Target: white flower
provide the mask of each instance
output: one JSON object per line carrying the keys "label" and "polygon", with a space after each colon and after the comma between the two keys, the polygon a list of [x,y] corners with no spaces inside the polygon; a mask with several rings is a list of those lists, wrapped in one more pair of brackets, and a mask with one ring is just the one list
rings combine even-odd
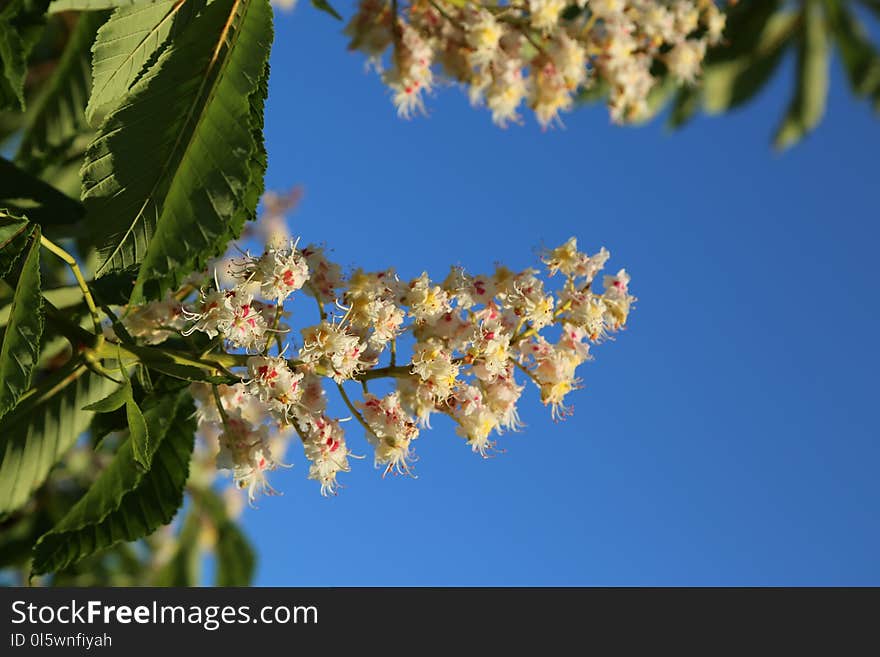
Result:
{"label": "white flower", "polygon": [[502,60],[495,65],[496,72],[486,94],[486,103],[492,114],[492,120],[501,127],[505,127],[509,123],[519,123],[521,118],[517,110],[528,94],[528,84],[520,59],[508,58]]}
{"label": "white flower", "polygon": [[373,395],[367,393],[363,402],[355,402],[355,406],[359,409],[370,430],[367,437],[375,449],[375,466],[385,465],[385,473],[411,474],[409,462],[412,458],[410,443],[418,437],[419,431],[415,423],[402,408],[399,394],[395,391],[380,399]]}
{"label": "white flower", "polygon": [[547,60],[537,67],[532,77],[533,83],[530,104],[541,127],[546,128],[555,123],[561,123],[559,116],[560,112],[569,110],[573,105],[573,97],[565,78],[552,60]]}
{"label": "white flower", "polygon": [[254,303],[251,294],[239,287],[229,290],[213,290],[209,292],[202,291],[199,302],[194,311],[183,311],[184,316],[189,320],[194,320],[195,324],[182,333],[188,335],[195,331],[202,331],[212,338],[219,334],[237,348],[242,348],[252,352],[262,351],[266,344],[267,321],[262,313],[263,305]]}
{"label": "white flower", "polygon": [[474,386],[465,385],[458,389],[455,394],[452,414],[458,425],[456,432],[466,438],[473,451],[478,453],[485,458],[494,449],[495,443],[489,439],[490,434],[499,428],[499,420],[497,416],[488,405],[484,403],[482,390]]}
{"label": "white flower", "polygon": [[435,320],[451,310],[451,301],[447,292],[440,287],[432,284],[426,273],[410,282],[408,290],[402,302],[410,308],[410,314],[418,321],[430,321]]}
{"label": "white flower", "polygon": [[418,113],[425,113],[423,94],[431,90],[433,75],[431,68],[434,55],[433,49],[427,41],[422,38],[418,31],[404,22],[401,26],[401,47],[395,60],[395,66],[384,75],[385,82],[394,92],[393,101],[399,115],[407,119]]}
{"label": "white flower", "polygon": [[709,42],[714,45],[721,41],[726,24],[726,15],[718,9],[715,4],[709,3],[705,10],[704,21],[707,27]]}
{"label": "white flower", "polygon": [[[256,258],[247,255],[231,269],[233,288],[203,290],[189,308],[184,301],[194,290],[190,282],[161,301],[124,309],[131,332],[141,343],[153,344],[191,322],[184,335],[199,331],[225,340],[225,347],[260,353],[246,356],[213,345],[192,362],[239,379],[233,385],[194,383],[189,387],[197,405],[199,441],[194,482],[210,485],[214,453],[217,468],[230,470],[235,487],[245,490],[252,505],[260,493],[275,493],[266,476],[279,467],[290,437],[299,435],[310,463],[307,477],[319,482],[323,496],[338,492],[338,472],[348,472],[353,455],[346,444],[341,420],[328,417],[324,379],[364,381],[364,399],[353,406],[374,450],[374,463],[388,473],[411,474],[412,443],[437,411],[451,416],[473,451],[485,457],[495,449],[494,435],[522,427],[517,406],[524,389],[514,378],[515,366],[527,373],[554,419],[568,415],[567,394],[581,385],[576,369],[591,358],[590,345],[623,328],[635,299],[629,292],[630,277],[624,269],[604,278],[601,293],[593,284],[610,255],[604,248],[592,256],[579,251],[575,237],[565,243],[540,254],[550,276],[563,274],[562,284],[551,288],[534,268],[515,272],[498,264],[492,276],[472,275],[455,266],[440,286],[433,283],[426,274],[402,284],[392,270],[367,273],[357,269],[345,280],[319,249],[275,248]],[[264,347],[277,318],[289,315],[284,306],[290,292],[303,285],[323,303],[332,299],[345,315],[304,328],[297,360],[287,360],[281,339],[274,356]],[[397,388],[381,398],[366,391],[366,381],[393,376]],[[556,344],[548,343],[542,329],[560,332]],[[254,292],[272,298],[277,304],[253,300]],[[396,347],[386,359],[382,353],[393,339]]]}
{"label": "white flower", "polygon": [[513,365],[508,365],[507,370],[502,374],[496,377],[490,382],[481,382],[480,386],[483,394],[483,399],[498,420],[499,429],[516,431],[523,425],[519,417],[517,409],[517,403],[525,387],[517,384],[513,375]]}
{"label": "white flower", "polygon": [[217,329],[234,347],[241,348],[253,352],[262,351],[266,344],[267,338],[267,323],[265,318],[253,304],[251,296],[234,289],[231,294],[227,294],[224,307],[217,320]]}
{"label": "white flower", "polygon": [[671,73],[681,82],[690,84],[694,83],[701,70],[701,65],[706,49],[706,42],[701,40],[686,40],[677,44],[666,56],[666,62]]}
{"label": "white flower", "polygon": [[528,6],[530,14],[530,20],[532,27],[543,32],[548,32],[557,26],[561,12],[565,9],[568,4],[568,0],[528,0]]}
{"label": "white flower", "polygon": [[[690,83],[699,72],[705,49],[696,44],[719,43],[726,19],[713,0],[527,0],[523,3],[411,3],[392,16],[388,4],[375,0],[362,0],[358,12],[345,30],[352,36],[351,47],[364,51],[391,91],[399,116],[406,118],[425,113],[425,95],[437,85],[432,67],[436,61],[450,82],[461,83],[473,106],[485,103],[499,127],[521,122],[518,108],[526,98],[542,128],[561,123],[560,114],[573,106],[575,90],[598,83],[609,88],[608,105],[612,120],[619,123],[644,120],[654,111],[647,100],[656,82],[651,72],[663,60],[681,82]],[[674,50],[688,39],[694,44]],[[706,34],[698,37],[701,22]],[[568,12],[573,6],[582,11]],[[383,61],[391,63],[386,71]]]}
{"label": "white flower", "polygon": [[305,258],[297,249],[293,242],[286,248],[277,248],[269,249],[259,258],[246,256],[244,260],[233,264],[235,269],[230,272],[242,282],[251,282],[258,285],[262,297],[280,304],[284,302],[294,291],[301,289],[309,278],[309,269]]}
{"label": "white flower", "polygon": [[500,40],[504,33],[503,27],[497,22],[492,14],[482,8],[469,15],[466,27],[466,40],[470,50],[468,56],[469,64],[476,67],[488,64],[494,60],[498,49]]}
{"label": "white flower", "polygon": [[453,359],[451,353],[444,349],[442,345],[435,341],[417,343],[413,349],[412,364],[412,373],[418,376],[431,392],[433,397],[437,401],[442,401],[449,397],[455,386],[460,367]]}
{"label": "white flower", "polygon": [[224,428],[219,438],[220,451],[217,457],[217,468],[232,470],[232,475],[236,486],[241,489],[247,489],[249,503],[253,505],[259,493],[272,494],[278,493],[269,485],[266,474],[283,464],[274,460],[268,447],[268,428],[264,425],[255,426],[237,415],[230,414],[224,421]]}
{"label": "white flower", "polygon": [[621,269],[615,276],[605,276],[603,284],[605,289],[602,298],[611,315],[615,321],[615,329],[625,324],[632,304],[636,299],[628,293],[628,289],[630,278],[625,269]]}
{"label": "white flower", "polygon": [[303,345],[298,355],[302,361],[322,367],[333,380],[339,383],[356,375],[365,363],[362,359],[366,346],[360,341],[359,337],[350,333],[346,328],[323,320],[320,324],[302,329]]}
{"label": "white flower", "polygon": [[338,420],[332,419],[322,414],[306,418],[303,428],[305,435],[304,448],[306,456],[311,462],[308,478],[317,481],[321,484],[321,494],[325,496],[336,494],[340,485],[336,479],[339,472],[348,472],[350,468],[348,458],[351,454],[345,442],[344,433]]}
{"label": "white flower", "polygon": [[302,254],[306,259],[309,270],[308,292],[317,297],[321,302],[332,303],[337,300],[337,289],[342,286],[342,273],[339,265],[328,260],[324,253],[324,249],[315,245],[310,245],[302,250]]}
{"label": "white flower", "polygon": [[280,357],[250,357],[247,362],[249,373],[251,378],[247,385],[250,392],[270,407],[281,421],[286,421],[294,405],[298,403],[303,394],[300,384],[303,378],[303,373],[292,371],[284,358]]}
{"label": "white flower", "polygon": [[134,308],[122,318],[122,322],[129,334],[149,345],[159,344],[175,334],[181,332],[185,327],[187,319],[184,305],[169,291],[162,300],[150,302]]}

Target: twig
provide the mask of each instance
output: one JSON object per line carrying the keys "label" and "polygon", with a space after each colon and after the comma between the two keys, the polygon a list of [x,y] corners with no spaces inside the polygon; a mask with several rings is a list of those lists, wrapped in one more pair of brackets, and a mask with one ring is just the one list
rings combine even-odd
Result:
{"label": "twig", "polygon": [[368,433],[378,438],[361,414],[354,406],[347,394],[342,383],[336,383],[337,387],[343,400],[350,411],[353,415]]}

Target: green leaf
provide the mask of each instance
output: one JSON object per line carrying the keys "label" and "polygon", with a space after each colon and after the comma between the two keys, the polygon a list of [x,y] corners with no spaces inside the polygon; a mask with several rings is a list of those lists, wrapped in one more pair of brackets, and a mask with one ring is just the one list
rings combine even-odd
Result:
{"label": "green leaf", "polygon": [[191,382],[199,381],[220,384],[229,384],[234,381],[228,376],[214,376],[197,367],[168,361],[156,360],[145,363],[149,369],[174,378]]}
{"label": "green leaf", "polygon": [[98,413],[110,413],[119,409],[126,405],[128,399],[133,399],[132,394],[132,390],[130,382],[126,380],[123,385],[118,388],[105,397],[88,405],[84,406],[82,410],[91,411]]}
{"label": "green leaf", "polygon": [[26,245],[35,226],[24,218],[11,214],[7,210],[0,208],[0,279],[5,278],[12,269]]}
{"label": "green leaf", "polygon": [[24,171],[4,158],[0,157],[0,208],[4,207],[22,215],[26,215],[31,221],[44,227],[75,223],[83,216],[84,208],[80,203],[62,193],[47,183]]}
{"label": "green leaf", "polygon": [[880,0],[859,0],[861,5],[863,5],[872,12],[880,19]]}
{"label": "green leaf", "polygon": [[95,414],[89,428],[89,434],[97,451],[99,449],[104,439],[111,433],[125,430],[128,426],[127,418],[123,407],[120,410],[109,413],[103,413]]}
{"label": "green leaf", "polygon": [[10,214],[4,209],[0,209],[0,252],[4,249],[19,236],[33,226],[25,218],[16,216]]}
{"label": "green leaf", "polygon": [[319,10],[324,12],[341,21],[343,18],[330,4],[327,0],[311,0],[312,6]]}
{"label": "green leaf", "polygon": [[153,582],[153,586],[168,587],[176,586],[191,587],[199,584],[199,560],[200,554],[199,537],[201,530],[201,521],[198,513],[191,509],[185,519],[176,540],[176,549],[173,556],[156,574]]}
{"label": "green leaf", "polygon": [[271,10],[267,0],[215,0],[201,13],[132,88],[125,104],[110,114],[102,125],[101,133],[87,153],[83,173],[83,196],[87,209],[87,224],[95,234],[106,236],[100,245],[99,275],[143,262],[131,300],[159,294],[224,250],[229,240],[238,236],[245,220],[255,218],[255,190],[261,187],[263,171],[254,164],[262,159],[262,147],[252,126],[255,105],[261,108],[265,87],[261,83],[272,37]]}
{"label": "green leaf", "polygon": [[5,331],[0,349],[0,419],[16,406],[20,397],[30,386],[34,368],[39,358],[44,319],[40,274],[40,231],[37,227],[31,238],[31,243],[24,259],[13,298],[9,321]]}
{"label": "green leaf", "polygon": [[108,110],[115,108],[158,55],[166,48],[170,40],[182,32],[204,5],[204,1],[190,0],[164,0],[157,2],[142,3],[117,9],[99,31],[94,44],[93,71],[93,86],[86,113],[89,122],[95,125],[99,117]]}
{"label": "green leaf", "polygon": [[853,93],[859,96],[867,96],[880,91],[880,56],[868,38],[865,28],[851,12],[846,9],[842,3],[829,1],[826,5],[829,19],[847,76]]}
{"label": "green leaf", "polygon": [[734,59],[751,52],[756,48],[761,38],[767,23],[782,7],[782,0],[743,0],[734,5],[729,5],[726,9],[726,22],[722,44],[712,49],[707,56],[707,64]]}
{"label": "green leaf", "polygon": [[107,305],[125,305],[131,295],[137,276],[137,268],[129,268],[131,269],[114,271],[96,280],[88,283],[93,295],[99,303]]}
{"label": "green leaf", "polygon": [[[44,302],[48,302],[59,309],[64,308],[70,308],[78,306],[84,306],[82,292],[78,286],[65,287],[42,290],[42,295]],[[9,321],[12,308],[11,303],[0,310],[0,327],[6,326]],[[63,344],[67,344],[66,339]]]}
{"label": "green leaf", "polygon": [[50,0],[8,0],[0,10],[0,109],[14,108],[23,111],[25,107],[24,84],[27,71],[27,61],[31,51],[39,38],[44,25],[44,15]]}
{"label": "green leaf", "polygon": [[673,101],[672,106],[667,121],[667,127],[671,129],[678,129],[690,121],[695,115],[699,109],[702,99],[702,92],[698,87],[688,86],[679,89]]}
{"label": "green leaf", "polygon": [[149,468],[151,455],[150,432],[143,414],[135,401],[131,384],[123,368],[121,370],[126,378],[122,386],[106,397],[85,407],[82,409],[99,413],[112,413],[124,406],[130,435],[130,440],[135,461],[143,468]]}
{"label": "green leaf", "polygon": [[40,574],[61,570],[85,557],[123,541],[133,541],[148,535],[160,526],[170,522],[183,502],[183,489],[188,477],[195,430],[194,406],[187,392],[174,396],[165,396],[144,414],[154,440],[155,449],[150,469],[145,471],[137,465],[134,459],[131,440],[126,440],[119,448],[113,460],[79,501],[51,531],[41,537],[34,549],[33,574]]}
{"label": "green leaf", "polygon": [[146,469],[150,467],[150,460],[152,456],[149,430],[145,418],[133,397],[125,402],[125,407],[134,459],[141,467]]}
{"label": "green leaf", "polygon": [[0,108],[17,108],[21,110],[25,109],[24,92],[24,80],[26,73],[25,51],[24,46],[14,27],[0,16]]}
{"label": "green leaf", "polygon": [[156,0],[53,0],[49,6],[48,11],[50,14],[68,11],[75,11],[84,12],[105,10],[136,5],[152,4]]}
{"label": "green leaf", "polygon": [[85,125],[84,110],[89,97],[91,76],[90,72],[91,46],[99,27],[106,18],[105,12],[80,15],[60,60],[45,88],[34,103],[34,111],[30,113],[16,157],[16,162],[26,170],[35,173],[44,169],[48,161],[62,157]]}
{"label": "green leaf", "polygon": [[19,400],[19,405],[0,422],[0,515],[19,508],[45,480],[51,468],[65,453],[88,426],[93,413],[81,410],[86,405],[105,396],[118,384],[87,370],[84,365],[71,362],[42,381],[36,389]]}
{"label": "green leaf", "polygon": [[803,26],[798,46],[797,72],[796,89],[789,108],[774,138],[774,146],[778,149],[784,149],[799,141],[819,123],[825,111],[829,80],[829,48],[825,18],[820,0],[807,0],[803,10]]}
{"label": "green leaf", "polygon": [[705,110],[711,114],[723,113],[739,106],[751,99],[770,79],[780,63],[798,24],[798,14],[787,11],[780,11],[773,15],[766,23],[752,49],[738,57],[707,65],[703,77],[703,97]]}
{"label": "green leaf", "polygon": [[674,78],[670,75],[666,75],[657,81],[651,89],[646,100],[646,113],[642,116],[628,123],[633,126],[643,125],[653,120],[656,116],[670,100],[680,87]]}
{"label": "green leaf", "polygon": [[595,79],[589,87],[582,87],[578,89],[576,100],[579,104],[587,104],[606,100],[610,90],[610,85],[603,79]]}

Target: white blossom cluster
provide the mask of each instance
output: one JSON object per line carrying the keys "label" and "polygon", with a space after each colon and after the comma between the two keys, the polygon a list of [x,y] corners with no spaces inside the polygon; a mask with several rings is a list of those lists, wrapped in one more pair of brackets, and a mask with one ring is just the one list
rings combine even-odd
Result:
{"label": "white blossom cluster", "polygon": [[[388,0],[361,0],[359,9],[345,29],[351,39],[350,48],[365,52],[393,93],[393,101],[400,115],[407,118],[425,111],[425,98],[437,85],[441,76],[466,86],[472,104],[485,104],[499,126],[521,122],[520,107],[528,105],[543,128],[560,121],[560,113],[572,109],[578,91],[599,84],[607,85],[611,119],[622,124],[650,116],[649,96],[661,73],[667,70],[680,84],[693,84],[699,75],[707,46],[721,41],[726,17],[713,0],[514,0],[502,3],[491,0],[413,0],[396,4]],[[382,58],[390,48],[387,66]]]}
{"label": "white blossom cluster", "polygon": [[[259,256],[244,255],[227,266],[228,284],[202,288],[192,300],[191,284],[160,301],[129,309],[122,320],[130,334],[145,344],[159,345],[173,335],[204,334],[218,354],[233,355],[233,384],[194,383],[191,389],[198,402],[200,434],[216,445],[218,468],[229,469],[238,488],[247,489],[251,503],[260,492],[272,492],[266,474],[280,466],[286,438],[298,434],[310,464],[308,477],[318,482],[324,495],[338,491],[338,474],[349,470],[350,453],[342,423],[353,418],[363,428],[374,451],[374,463],[388,473],[411,474],[414,442],[436,413],[449,416],[473,451],[485,457],[495,449],[495,436],[521,427],[517,407],[525,382],[532,381],[555,419],[568,414],[567,394],[581,385],[576,368],[591,358],[589,348],[625,326],[633,300],[625,270],[603,277],[600,291],[595,282],[610,255],[604,248],[591,256],[579,251],[574,237],[563,245],[543,252],[544,279],[537,268],[514,272],[498,264],[492,274],[474,275],[454,266],[443,281],[434,281],[425,273],[411,281],[401,280],[392,270],[368,272],[358,269],[346,275],[318,246],[300,248],[294,243],[269,248]],[[307,295],[314,297],[320,321],[303,329],[295,342],[285,325],[286,305]],[[336,386],[352,417],[331,417],[327,411],[327,385]],[[395,384],[391,392],[381,396],[369,391],[370,382],[386,377]],[[361,399],[351,401],[343,384],[354,381],[362,385]],[[409,363],[400,359],[404,344],[412,351]]]}

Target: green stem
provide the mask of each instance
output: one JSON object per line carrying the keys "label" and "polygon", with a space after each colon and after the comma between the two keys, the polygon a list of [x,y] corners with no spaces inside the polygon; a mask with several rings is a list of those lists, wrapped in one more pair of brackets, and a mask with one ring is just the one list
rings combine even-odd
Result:
{"label": "green stem", "polygon": [[326,321],[327,315],[324,305],[320,298],[320,294],[318,290],[309,281],[307,285],[313,294],[318,308],[321,321]]}
{"label": "green stem", "polygon": [[72,272],[82,293],[87,306],[93,320],[95,330],[95,334],[99,343],[103,341],[103,333],[100,323],[100,319],[96,305],[87,284],[75,259],[66,251],[41,234],[41,245],[49,251],[61,259],[68,265]]}
{"label": "green stem", "polygon": [[229,431],[229,421],[228,416],[223,406],[218,387],[216,384],[212,384],[212,390],[215,403],[222,420],[223,425],[226,430]]}
{"label": "green stem", "polygon": [[366,371],[354,377],[355,380],[366,381],[381,378],[391,377],[396,378],[405,378],[412,375],[410,364],[403,366],[390,366],[382,368],[378,368]]}
{"label": "green stem", "polygon": [[540,382],[537,379],[534,374],[518,361],[513,359],[510,359],[513,364],[525,374],[534,384],[540,388],[541,386]]}
{"label": "green stem", "polygon": [[337,387],[344,402],[352,414],[369,434],[375,436],[375,432],[371,428],[361,414],[355,407],[348,396],[343,386],[341,383],[336,383]]}

